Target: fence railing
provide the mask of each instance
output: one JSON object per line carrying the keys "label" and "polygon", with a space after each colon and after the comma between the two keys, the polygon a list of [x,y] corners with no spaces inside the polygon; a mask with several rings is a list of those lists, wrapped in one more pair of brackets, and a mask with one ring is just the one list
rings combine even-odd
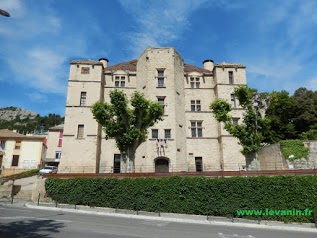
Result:
{"label": "fence railing", "polygon": [[306,163],[302,163],[299,165],[294,164],[288,165],[283,164],[279,163],[266,163],[263,165],[258,164],[249,166],[244,163],[227,163],[222,167],[219,165],[202,165],[197,166],[194,164],[169,164],[157,166],[155,164],[151,165],[136,165],[128,171],[126,167],[122,166],[121,167],[105,166],[100,166],[99,171],[96,171],[96,166],[58,166],[58,173],[117,173],[123,173],[127,172],[131,173],[151,173],[158,172],[156,173],[167,172],[173,173],[178,172],[201,172],[224,171],[257,171],[280,170],[313,170],[317,169],[317,163],[308,162]]}

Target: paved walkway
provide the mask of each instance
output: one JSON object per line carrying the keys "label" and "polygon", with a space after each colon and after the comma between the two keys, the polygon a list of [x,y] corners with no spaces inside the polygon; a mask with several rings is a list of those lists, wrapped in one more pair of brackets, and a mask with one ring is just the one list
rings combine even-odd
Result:
{"label": "paved walkway", "polygon": [[209,217],[196,215],[178,214],[165,213],[139,212],[129,210],[125,210],[109,208],[90,207],[84,206],[64,205],[59,204],[56,208],[56,204],[50,203],[42,203],[38,204],[33,202],[22,200],[15,199],[11,205],[11,198],[0,198],[0,205],[12,206],[19,207],[26,207],[35,209],[50,210],[61,211],[85,214],[93,214],[98,215],[122,217],[134,219],[165,221],[187,223],[204,224],[242,227],[285,230],[292,231],[303,231],[316,232],[317,234],[317,229],[314,224],[286,224],[282,222],[272,221],[261,221],[259,225],[257,220],[237,219],[236,217],[234,220],[222,217]]}

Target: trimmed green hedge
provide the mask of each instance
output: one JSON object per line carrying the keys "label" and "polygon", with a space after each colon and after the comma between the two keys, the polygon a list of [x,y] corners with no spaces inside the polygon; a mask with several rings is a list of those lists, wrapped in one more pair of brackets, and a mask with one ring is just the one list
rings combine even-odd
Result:
{"label": "trimmed green hedge", "polygon": [[[154,211],[203,215],[226,216],[230,216],[238,209],[269,209],[278,210],[285,209],[290,210],[294,208],[302,210],[308,208],[311,210],[317,210],[317,176],[287,176],[265,177],[243,177],[223,178],[213,179],[201,177],[180,177],[179,176],[164,178],[127,178],[123,179],[111,178],[82,178],[70,179],[48,178],[45,183],[46,190],[49,196],[59,203],[79,204],[84,205],[148,211]],[[279,220],[287,222],[291,221],[302,222],[314,222],[313,216],[262,216],[262,219]]]}

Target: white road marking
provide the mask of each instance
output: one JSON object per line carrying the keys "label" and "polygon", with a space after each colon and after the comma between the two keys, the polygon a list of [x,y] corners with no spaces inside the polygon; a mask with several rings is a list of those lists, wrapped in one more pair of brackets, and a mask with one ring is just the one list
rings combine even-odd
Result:
{"label": "white road marking", "polygon": [[34,211],[20,209],[17,209],[5,208],[0,207],[0,210],[8,210],[19,211],[28,212],[32,212]]}
{"label": "white road marking", "polygon": [[27,219],[42,220],[49,220],[59,222],[63,222],[70,223],[73,221],[67,220],[54,219],[48,218],[42,218],[34,217],[18,216],[14,216],[10,217],[0,217],[0,219],[11,220],[21,220],[19,219],[23,220]]}
{"label": "white road marking", "polygon": [[239,238],[255,238],[255,237],[250,235],[246,236],[241,236],[237,234],[230,235],[228,234],[218,233],[219,237],[222,238],[232,238],[230,237]]}
{"label": "white road marking", "polygon": [[141,223],[141,224],[153,226],[156,226],[160,227],[168,225],[170,222],[158,221],[144,221],[142,222]]}

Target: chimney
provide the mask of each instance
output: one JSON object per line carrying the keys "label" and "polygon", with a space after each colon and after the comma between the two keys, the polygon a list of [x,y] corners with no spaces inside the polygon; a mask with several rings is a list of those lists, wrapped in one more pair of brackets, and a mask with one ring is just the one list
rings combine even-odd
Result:
{"label": "chimney", "polygon": [[203,62],[203,68],[207,70],[213,71],[214,65],[214,61],[209,59],[208,59],[204,61]]}
{"label": "chimney", "polygon": [[100,62],[102,63],[104,68],[108,67],[108,64],[109,60],[105,58],[100,58],[99,61]]}

